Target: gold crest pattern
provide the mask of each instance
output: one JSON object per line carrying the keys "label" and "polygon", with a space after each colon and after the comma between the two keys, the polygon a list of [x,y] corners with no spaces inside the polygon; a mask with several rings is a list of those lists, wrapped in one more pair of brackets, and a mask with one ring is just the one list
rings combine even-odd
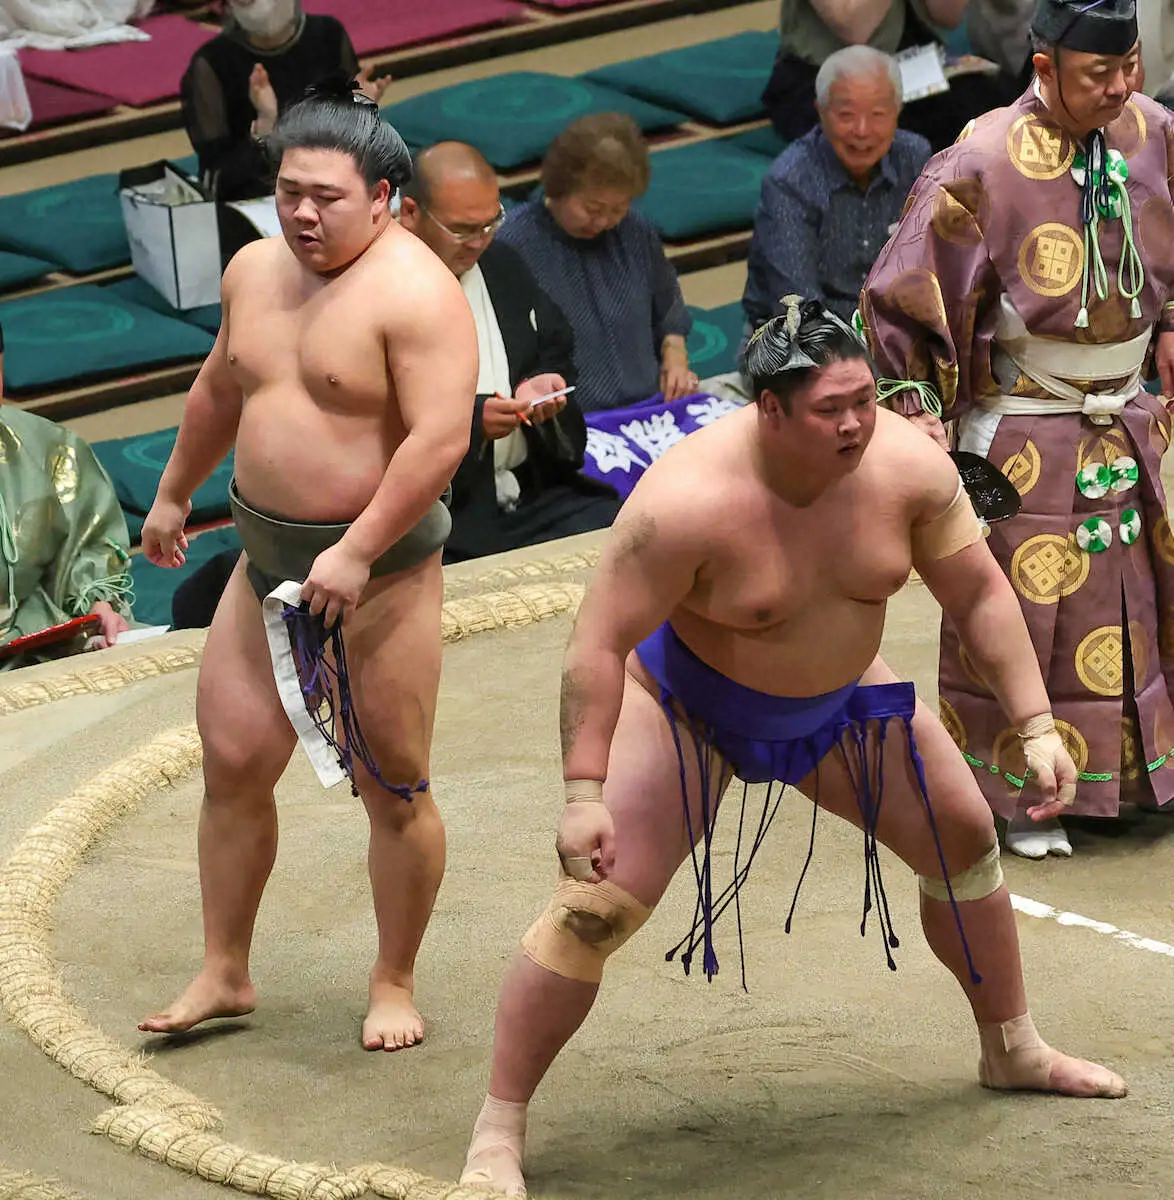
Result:
{"label": "gold crest pattern", "polygon": [[944,334],[948,329],[948,321],[940,284],[935,274],[926,268],[915,268],[903,272],[896,278],[888,292],[888,301],[907,315],[930,329]]}
{"label": "gold crest pattern", "polygon": [[1076,142],[1058,125],[1032,113],[1018,118],[1008,130],[1006,141],[1007,153],[1016,170],[1029,179],[1043,181],[1055,179],[1069,170],[1075,156]]}
{"label": "gold crest pattern", "polygon": [[1078,644],[1075,655],[1075,670],[1082,685],[1095,695],[1111,697],[1122,695],[1123,671],[1123,649],[1120,625],[1105,625],[1092,630]]}
{"label": "gold crest pattern", "polygon": [[1020,246],[1018,257],[1019,272],[1024,283],[1037,295],[1052,297],[1063,296],[1077,286],[1081,278],[1084,264],[1084,250],[1082,238],[1073,228],[1058,222],[1046,222],[1033,229],[1024,239]]}
{"label": "gold crest pattern", "polygon": [[1081,552],[1073,536],[1044,533],[1029,538],[1018,547],[1012,556],[1010,578],[1016,590],[1024,599],[1037,604],[1056,604],[1061,597],[1075,593],[1087,580],[1092,557]]}
{"label": "gold crest pattern", "polygon": [[978,214],[983,195],[982,183],[976,179],[954,181],[939,186],[935,194],[932,207],[931,225],[935,233],[944,240],[959,246],[975,246],[981,243],[983,236]]}
{"label": "gold crest pattern", "polygon": [[1025,497],[1035,486],[1039,479],[1042,465],[1041,455],[1035,443],[1028,439],[1019,453],[1008,458],[1001,468],[1002,472],[1017,490],[1021,497]]}

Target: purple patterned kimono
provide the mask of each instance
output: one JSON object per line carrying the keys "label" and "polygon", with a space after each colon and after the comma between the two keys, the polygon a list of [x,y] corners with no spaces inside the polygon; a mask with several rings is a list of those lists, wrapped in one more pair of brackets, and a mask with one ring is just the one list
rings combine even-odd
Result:
{"label": "purple patterned kimono", "polygon": [[[983,453],[1012,480],[1023,500],[1019,516],[992,526],[989,544],[1019,597],[1063,737],[1080,771],[1075,813],[1116,816],[1120,802],[1162,806],[1174,796],[1174,545],[1159,473],[1160,458],[1170,442],[1171,421],[1160,402],[1137,385],[1156,333],[1174,330],[1174,114],[1139,94],[1105,131],[1109,175],[1119,183],[1090,235],[1081,219],[1085,149],[1052,120],[1044,103],[1031,88],[1014,105],[980,117],[954,146],[932,158],[911,194],[904,217],[864,285],[861,310],[880,377],[933,383],[962,448]],[[940,664],[940,711],[994,809],[1009,818],[1019,803],[1025,768],[1017,734],[945,621]],[[908,414],[921,410],[919,394],[907,389],[894,395],[895,408]]]}

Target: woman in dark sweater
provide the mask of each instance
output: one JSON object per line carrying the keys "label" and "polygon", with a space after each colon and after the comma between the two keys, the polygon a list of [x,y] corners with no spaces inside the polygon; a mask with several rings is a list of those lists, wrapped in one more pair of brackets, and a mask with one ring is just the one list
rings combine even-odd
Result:
{"label": "woman in dark sweater", "polygon": [[[260,141],[271,131],[281,110],[302,97],[308,87],[341,71],[354,78],[358,73],[358,61],[350,39],[340,22],[333,17],[303,14],[299,0],[225,0],[223,32],[196,51],[182,81],[181,92],[185,126],[199,160],[200,179],[219,201],[232,201],[264,195],[273,190],[270,168]],[[372,80],[365,74],[359,77],[365,92],[378,101],[391,79]]]}

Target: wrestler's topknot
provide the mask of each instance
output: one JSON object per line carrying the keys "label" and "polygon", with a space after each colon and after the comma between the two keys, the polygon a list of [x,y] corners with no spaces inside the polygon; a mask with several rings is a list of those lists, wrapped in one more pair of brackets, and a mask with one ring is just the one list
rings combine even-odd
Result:
{"label": "wrestler's topknot", "polygon": [[862,359],[872,364],[866,346],[847,324],[817,301],[804,299],[797,295],[786,295],[779,303],[779,314],[760,326],[751,337],[742,356],[742,372],[749,378],[755,398],[760,398],[765,389],[777,396],[785,412],[790,412],[790,397],[806,380],[811,372],[831,362]]}
{"label": "wrestler's topknot", "polygon": [[276,171],[284,154],[289,149],[323,149],[341,152],[350,156],[369,187],[374,188],[382,178],[388,180],[393,193],[411,178],[411,156],[403,140],[393,127],[381,118],[378,105],[358,91],[355,82],[330,80],[308,90],[306,97],[285,111],[280,117],[273,132],[266,141],[266,150]]}

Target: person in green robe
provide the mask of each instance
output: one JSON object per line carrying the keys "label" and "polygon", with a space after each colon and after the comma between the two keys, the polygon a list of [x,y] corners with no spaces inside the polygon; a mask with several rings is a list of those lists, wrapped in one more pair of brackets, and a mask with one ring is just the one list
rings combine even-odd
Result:
{"label": "person in green robe", "polygon": [[[114,644],[120,632],[129,628],[131,587],[127,526],[110,480],[87,442],[58,424],[0,402],[0,646],[88,613],[99,617],[101,624],[90,644],[95,648]],[[0,657],[0,671],[81,650],[85,639],[77,638]]]}

